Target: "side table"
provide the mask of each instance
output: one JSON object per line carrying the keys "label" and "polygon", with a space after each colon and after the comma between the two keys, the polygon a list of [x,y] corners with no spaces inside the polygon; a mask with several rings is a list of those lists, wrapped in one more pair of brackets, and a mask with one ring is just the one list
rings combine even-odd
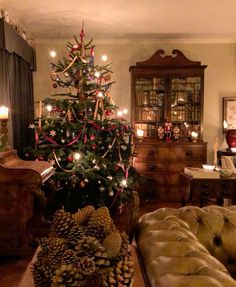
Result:
{"label": "side table", "polygon": [[233,204],[236,204],[236,174],[229,177],[213,178],[215,179],[209,178],[194,178],[183,172],[180,175],[180,181],[179,190],[181,195],[182,201],[182,206],[186,206],[185,205],[188,201],[192,204],[196,202],[199,203],[200,208],[209,202],[213,202],[217,204],[222,206],[224,201],[226,198],[231,200]]}
{"label": "side table", "polygon": [[217,161],[220,166],[221,166],[221,157],[224,156],[236,156],[236,152],[232,152],[231,150],[227,149],[220,149],[222,150],[218,150],[217,153]]}

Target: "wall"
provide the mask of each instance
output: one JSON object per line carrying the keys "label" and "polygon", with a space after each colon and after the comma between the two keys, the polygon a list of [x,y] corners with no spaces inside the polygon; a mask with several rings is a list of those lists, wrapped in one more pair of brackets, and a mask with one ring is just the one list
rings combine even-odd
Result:
{"label": "wall", "polygon": [[[96,46],[95,51],[95,64],[101,64],[100,60],[101,54],[106,54],[112,62],[113,78],[116,82],[113,86],[111,94],[116,104],[121,108],[128,108],[130,111],[130,79],[129,66],[134,65],[138,61],[147,60],[156,50],[161,48],[165,50],[167,54],[171,54],[172,49],[176,48],[182,51],[190,60],[199,61],[203,64],[208,66],[205,71],[205,89],[203,134],[204,140],[208,142],[208,163],[213,163],[213,145],[217,136],[220,146],[223,140],[222,127],[222,97],[236,96],[236,48],[235,44],[208,44],[190,43],[186,44],[174,43],[163,43],[150,41],[145,43],[135,42],[114,42],[110,43],[106,42],[101,43],[93,41]],[[34,86],[35,100],[37,101],[53,94],[55,91],[50,80],[50,62],[54,62],[66,55],[66,41],[59,43],[46,42],[36,43],[37,70],[34,74]],[[51,50],[57,51],[57,56],[53,61],[49,54]]]}

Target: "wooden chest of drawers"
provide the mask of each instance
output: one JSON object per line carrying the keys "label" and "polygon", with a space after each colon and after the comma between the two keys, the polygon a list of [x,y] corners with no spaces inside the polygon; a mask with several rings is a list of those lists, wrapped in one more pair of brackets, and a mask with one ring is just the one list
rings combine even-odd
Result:
{"label": "wooden chest of drawers", "polygon": [[35,212],[34,207],[34,193],[39,192],[42,186],[51,176],[54,172],[54,168],[47,162],[25,161],[18,158],[15,150],[10,150],[8,151],[0,152],[0,256],[15,255],[24,255],[29,250],[30,236],[30,223],[32,226],[31,219]]}
{"label": "wooden chest of drawers", "polygon": [[141,205],[146,204],[151,201],[181,201],[181,197],[179,193],[179,174],[183,171],[185,166],[192,166],[201,167],[202,164],[206,162],[207,156],[207,144],[202,142],[193,143],[191,142],[174,142],[170,143],[160,142],[155,139],[148,138],[141,141],[135,141],[135,149],[134,166],[140,174],[148,178],[147,183],[142,185],[139,190]]}

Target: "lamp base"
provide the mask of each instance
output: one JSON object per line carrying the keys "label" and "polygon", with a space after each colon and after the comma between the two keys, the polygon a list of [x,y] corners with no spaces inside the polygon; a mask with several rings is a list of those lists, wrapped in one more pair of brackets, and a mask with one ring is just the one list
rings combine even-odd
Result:
{"label": "lamp base", "polygon": [[236,129],[228,129],[226,133],[226,141],[228,145],[229,149],[234,148],[236,148]]}

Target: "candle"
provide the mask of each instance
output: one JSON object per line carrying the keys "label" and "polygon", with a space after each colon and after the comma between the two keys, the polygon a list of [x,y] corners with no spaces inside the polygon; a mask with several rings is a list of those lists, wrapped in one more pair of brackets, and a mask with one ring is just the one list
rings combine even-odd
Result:
{"label": "candle", "polygon": [[198,137],[198,133],[194,131],[191,132],[191,137],[193,142],[196,142]]}
{"label": "candle", "polygon": [[39,108],[38,117],[41,118],[42,116],[42,101],[39,101]]}
{"label": "candle", "polygon": [[140,129],[137,129],[137,136],[139,137],[143,137],[144,135],[144,131]]}
{"label": "candle", "polygon": [[9,109],[7,107],[3,106],[1,106],[0,109],[0,119],[8,119],[8,115]]}

